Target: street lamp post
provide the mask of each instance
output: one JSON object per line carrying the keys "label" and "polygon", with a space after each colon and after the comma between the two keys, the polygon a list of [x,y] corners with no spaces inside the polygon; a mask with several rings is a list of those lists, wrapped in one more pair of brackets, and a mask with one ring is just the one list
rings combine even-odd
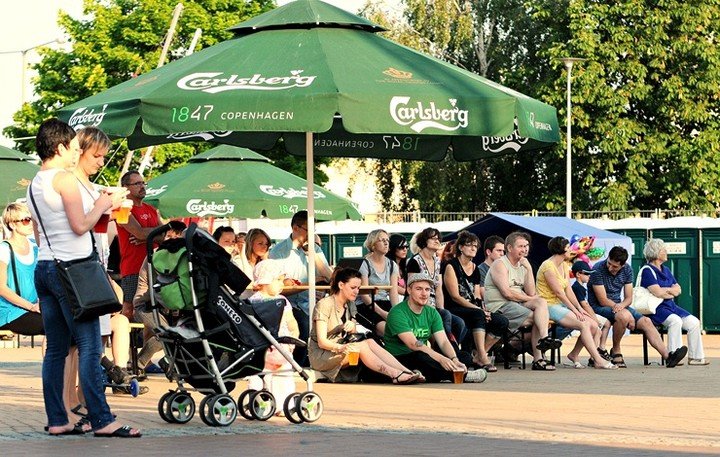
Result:
{"label": "street lamp post", "polygon": [[61,38],[56,38],[56,39],[41,43],[24,49],[8,51],[0,51],[0,54],[11,54],[20,53],[21,55],[21,106],[27,101],[26,87],[27,56],[28,52],[40,47],[55,43],[59,43],[61,44],[65,41]]}
{"label": "street lamp post", "polygon": [[572,187],[571,180],[572,176],[571,157],[571,74],[573,65],[587,59],[579,58],[567,57],[559,59],[564,63],[567,72],[567,107],[566,130],[566,217],[571,218],[572,212]]}

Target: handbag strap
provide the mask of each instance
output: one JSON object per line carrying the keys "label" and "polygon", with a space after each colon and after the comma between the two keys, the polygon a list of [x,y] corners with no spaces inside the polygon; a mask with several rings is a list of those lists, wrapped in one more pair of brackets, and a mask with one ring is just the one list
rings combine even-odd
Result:
{"label": "handbag strap", "polygon": [[10,263],[12,266],[13,276],[16,294],[20,296],[21,294],[17,274],[17,269],[15,257],[13,247],[9,241],[4,241],[8,246],[10,254]]}
{"label": "handbag strap", "polygon": [[[50,239],[44,226],[40,212],[35,201],[33,189],[32,188],[33,184],[31,181],[29,188],[29,192],[32,204],[35,210],[36,216],[40,224],[42,230],[44,234],[49,248],[53,255],[53,257],[57,259],[55,254],[51,246]],[[94,235],[92,230],[93,229],[89,230],[92,246],[92,252],[97,252]]]}
{"label": "handbag strap", "polygon": [[657,275],[654,271],[650,265],[646,264],[641,267],[641,268],[638,272],[638,274],[636,280],[635,288],[641,287],[640,286],[642,274],[642,271],[647,268],[652,272],[656,280],[657,280]]}

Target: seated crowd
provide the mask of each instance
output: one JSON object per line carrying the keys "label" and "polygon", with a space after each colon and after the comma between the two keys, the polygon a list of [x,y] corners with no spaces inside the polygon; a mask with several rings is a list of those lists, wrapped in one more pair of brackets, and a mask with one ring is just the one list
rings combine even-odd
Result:
{"label": "seated crowd", "polygon": [[[648,264],[641,269],[637,284],[663,299],[655,314],[646,317],[632,308],[633,274],[625,248],[615,247],[593,267],[583,261],[574,261],[568,238],[554,237],[547,243],[551,255],[535,272],[528,259],[532,239],[527,233],[513,232],[504,239],[492,235],[483,242],[467,230],[443,247],[439,230],[428,227],[409,240],[381,229],[370,231],[364,244],[368,252],[357,268],[331,268],[321,248],[320,239],[308,240],[307,213],[301,210],[291,219],[291,236],[273,245],[269,234],[258,228],[237,235],[230,227],[218,227],[212,235],[242,272],[254,281],[240,296],[254,301],[280,296],[287,304],[282,326],[285,333],[307,342],[307,346],[285,344],[299,365],[312,368],[332,382],[391,382],[397,384],[451,381],[461,372],[465,382],[482,382],[497,369],[493,362],[527,352],[533,356],[531,370],[555,371],[555,365],[546,359],[546,352],[560,348],[561,341],[575,330],[579,338],[566,356],[568,367],[585,368],[580,358],[583,348],[589,355],[587,366],[602,369],[626,368],[620,345],[626,330],[642,332],[671,369],[688,355],[688,347],[682,345],[682,330],[688,333],[689,358],[688,365],[708,365],[704,355],[698,319],[674,303],[682,291],[671,271],[664,264],[668,256],[663,240],[651,239],[643,250]],[[0,247],[0,328],[31,335],[43,333],[40,305],[31,280],[37,248],[26,243],[32,227],[27,206],[14,204],[7,207],[2,220],[11,237]],[[150,313],[145,259],[140,264],[130,286],[123,280],[124,301],[134,305],[128,315],[147,328],[138,360],[141,373],[153,367],[152,357],[163,348],[151,332],[155,324]],[[316,305],[311,307],[307,287],[308,250],[314,248],[316,279],[330,285],[318,294]],[[266,363],[268,372],[278,371],[277,390],[292,391],[278,369],[289,366],[278,353],[268,352]],[[115,362],[104,363],[110,372],[119,368],[126,377],[126,351],[113,351]],[[124,247],[142,245],[154,223],[144,233],[134,229]],[[173,221],[161,236],[168,238],[181,236],[185,224]],[[71,400],[65,400],[67,410],[78,403],[73,377]],[[657,329],[664,326],[669,336],[666,348]],[[611,350],[604,349],[610,327],[613,331]],[[88,426],[78,421],[79,430],[86,431]],[[518,337],[512,344],[506,339],[507,335]],[[478,251],[482,249],[483,259],[478,263]],[[554,338],[548,330],[555,324]]]}

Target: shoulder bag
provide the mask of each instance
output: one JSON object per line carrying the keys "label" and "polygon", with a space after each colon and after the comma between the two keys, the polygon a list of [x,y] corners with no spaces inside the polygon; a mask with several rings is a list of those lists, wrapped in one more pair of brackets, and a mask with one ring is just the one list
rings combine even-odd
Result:
{"label": "shoulder bag", "polygon": [[[95,319],[103,315],[120,311],[122,307],[111,285],[106,271],[98,256],[93,233],[91,229],[90,234],[92,245],[92,252],[88,257],[69,261],[54,259],[57,267],[58,274],[64,287],[75,321],[85,321]],[[39,222],[47,241],[48,246],[55,257],[39,211],[34,198],[31,183],[29,194]]]}
{"label": "shoulder bag", "polygon": [[7,244],[9,249],[10,257],[10,262],[11,268],[13,272],[13,276],[15,289],[15,293],[19,296],[21,296],[21,293],[17,276],[17,268],[15,263],[15,259],[13,247],[8,240],[2,241]]}
{"label": "shoulder bag", "polygon": [[632,304],[631,305],[635,310],[642,314],[646,315],[655,314],[658,305],[664,301],[664,299],[656,296],[645,287],[640,286],[642,274],[642,272],[645,268],[649,268],[657,280],[657,276],[650,266],[646,265],[640,269],[633,292]]}

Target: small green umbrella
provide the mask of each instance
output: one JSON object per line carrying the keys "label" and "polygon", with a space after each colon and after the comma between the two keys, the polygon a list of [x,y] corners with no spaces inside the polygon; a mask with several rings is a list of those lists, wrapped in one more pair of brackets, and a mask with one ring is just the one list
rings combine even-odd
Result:
{"label": "small green umbrella", "polygon": [[21,199],[26,198],[27,187],[39,169],[39,166],[31,162],[30,156],[6,147],[0,146],[0,179],[0,200],[5,204]]}
{"label": "small green umbrella", "polygon": [[[145,201],[158,208],[161,214],[166,217],[207,216],[245,218],[290,218],[296,212],[307,208],[307,181],[272,165],[268,158],[247,149],[232,146],[222,145],[195,156],[184,166],[165,173],[149,181]],[[321,220],[361,219],[361,215],[353,202],[316,186],[314,192],[315,218]]]}

